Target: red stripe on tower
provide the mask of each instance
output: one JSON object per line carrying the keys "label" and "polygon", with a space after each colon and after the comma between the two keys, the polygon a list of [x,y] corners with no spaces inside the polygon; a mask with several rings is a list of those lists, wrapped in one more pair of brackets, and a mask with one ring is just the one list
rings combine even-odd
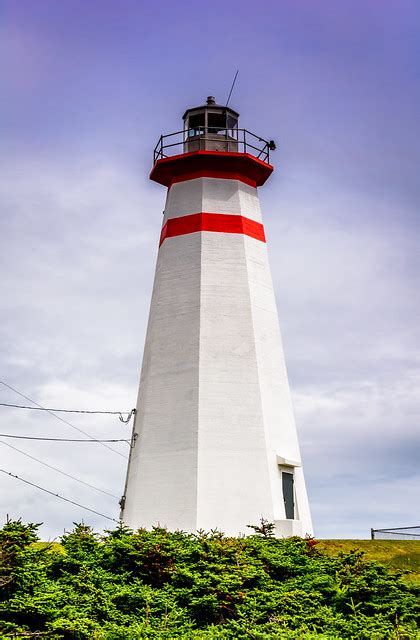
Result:
{"label": "red stripe on tower", "polygon": [[243,216],[203,212],[170,219],[166,222],[162,229],[160,240],[160,245],[168,238],[204,231],[208,232],[241,234],[246,235],[262,242],[266,242],[264,228],[262,224]]}

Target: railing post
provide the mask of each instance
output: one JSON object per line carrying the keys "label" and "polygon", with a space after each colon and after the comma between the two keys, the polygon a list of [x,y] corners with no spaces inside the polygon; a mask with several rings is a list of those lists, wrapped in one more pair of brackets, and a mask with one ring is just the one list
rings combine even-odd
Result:
{"label": "railing post", "polygon": [[374,540],[375,538],[375,531],[372,527],[371,529],[371,540]]}

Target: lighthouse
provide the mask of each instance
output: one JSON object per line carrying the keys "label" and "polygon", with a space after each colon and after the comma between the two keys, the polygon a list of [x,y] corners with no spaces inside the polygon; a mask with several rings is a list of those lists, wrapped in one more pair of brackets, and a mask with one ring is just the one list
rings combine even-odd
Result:
{"label": "lighthouse", "polygon": [[166,199],[140,381],[138,400],[121,514],[122,520],[132,528],[159,526],[190,532],[218,529],[231,536],[250,533],[249,524],[257,524],[262,517],[274,523],[277,537],[312,534],[312,525],[284,357],[258,193],[271,174],[270,153],[276,146],[238,126],[239,113],[228,107],[219,105],[211,95],[204,105],[186,110],[181,131],[161,136],[155,150],[151,179],[167,188]]}

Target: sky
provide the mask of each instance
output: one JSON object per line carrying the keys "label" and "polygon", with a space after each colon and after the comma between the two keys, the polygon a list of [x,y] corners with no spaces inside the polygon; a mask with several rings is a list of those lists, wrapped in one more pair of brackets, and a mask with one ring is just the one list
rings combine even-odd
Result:
{"label": "sky", "polygon": [[[237,67],[240,71],[230,104],[241,113],[241,126],[277,142],[274,175],[260,193],[285,352],[315,531],[319,538],[367,538],[373,528],[419,525],[420,322],[419,115],[420,93],[420,4],[415,0],[337,0],[215,1],[210,3],[127,0],[40,0],[36,2],[0,1],[0,253],[2,302],[0,306],[0,380],[46,407],[128,411],[135,405],[165,195],[163,187],[148,181],[153,149],[160,135],[181,129],[183,110],[202,103],[208,94],[224,103]],[[0,439],[0,467],[112,518],[118,518],[117,496],[122,495],[129,447],[122,441],[108,446],[7,439]],[[0,473],[0,515],[44,523],[39,530],[43,539],[54,539],[83,519],[100,531],[116,524]],[[85,437],[47,413],[0,407],[1,433],[68,438]],[[61,414],[64,420],[98,438],[127,439],[132,431],[114,416]],[[23,451],[113,495],[101,493],[22,455]],[[0,403],[29,404],[18,394],[0,383]]]}

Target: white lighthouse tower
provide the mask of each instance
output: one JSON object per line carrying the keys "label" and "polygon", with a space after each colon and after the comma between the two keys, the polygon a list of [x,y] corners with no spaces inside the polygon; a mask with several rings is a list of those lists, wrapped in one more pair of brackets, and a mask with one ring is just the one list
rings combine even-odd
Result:
{"label": "white lighthouse tower", "polygon": [[168,188],[144,353],[133,438],[122,505],[122,520],[132,528],[159,525],[190,532],[217,528],[229,535],[249,534],[248,524],[257,524],[262,517],[276,524],[276,536],[313,534],[283,352],[258,195],[258,191],[273,171],[268,155],[275,145],[238,127],[238,113],[209,97],[205,105],[185,111],[183,131],[160,137],[150,178]]}

